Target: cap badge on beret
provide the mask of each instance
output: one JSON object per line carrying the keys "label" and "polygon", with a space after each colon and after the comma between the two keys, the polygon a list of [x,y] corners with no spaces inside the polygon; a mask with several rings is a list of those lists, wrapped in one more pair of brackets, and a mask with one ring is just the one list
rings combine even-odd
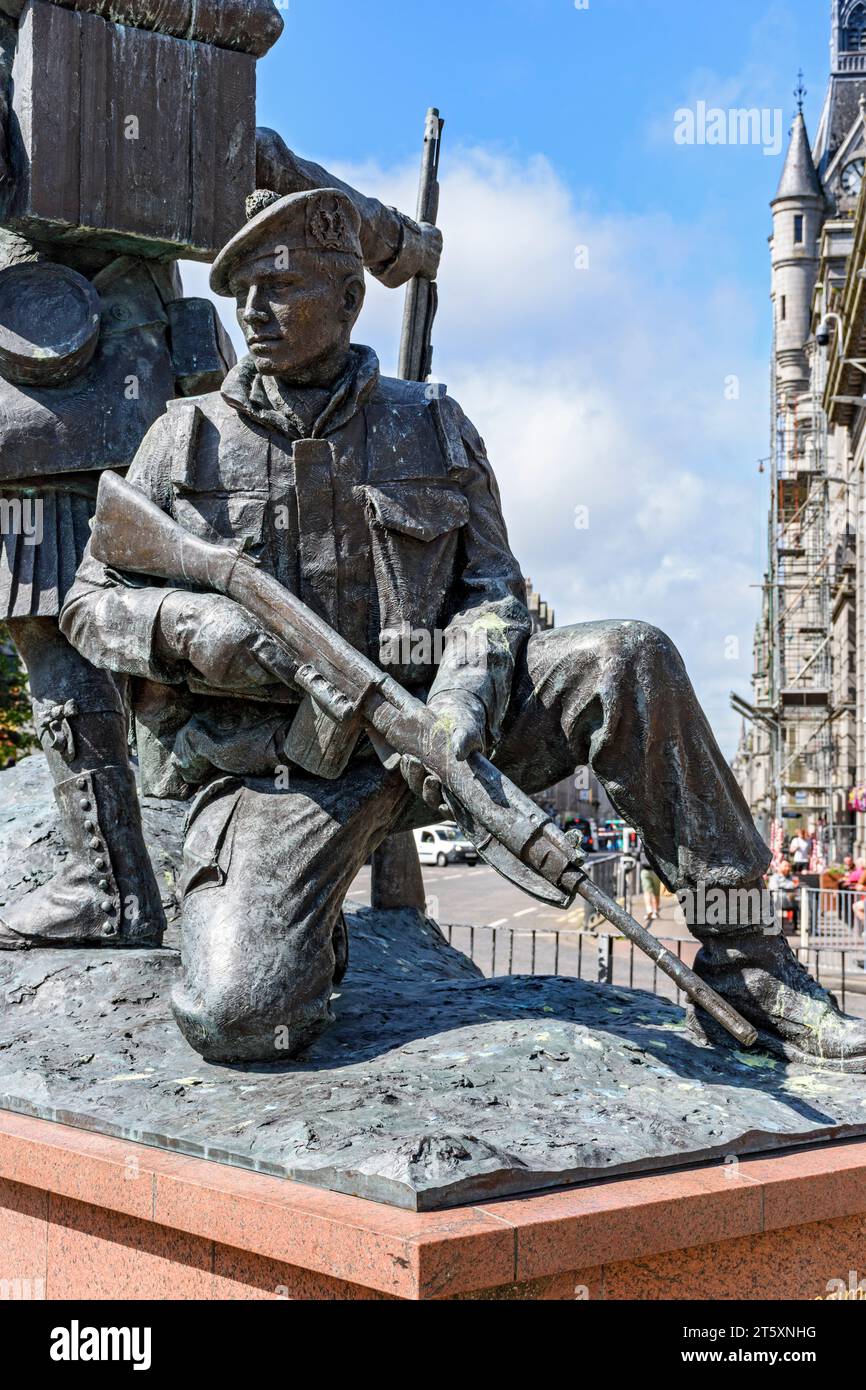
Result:
{"label": "cap badge on beret", "polygon": [[344,213],[335,200],[328,203],[324,197],[310,202],[308,233],[312,240],[326,250],[339,251],[343,249],[349,240],[349,234]]}

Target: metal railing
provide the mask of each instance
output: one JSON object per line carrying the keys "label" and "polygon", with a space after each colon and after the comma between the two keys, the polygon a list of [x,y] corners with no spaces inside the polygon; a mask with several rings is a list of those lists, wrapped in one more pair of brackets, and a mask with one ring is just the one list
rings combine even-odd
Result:
{"label": "metal railing", "polygon": [[[682,1004],[684,998],[673,982],[628,939],[608,929],[607,924],[585,904],[582,926],[562,927],[441,925],[447,942],[467,955],[488,978],[508,975],[559,976],[646,990]],[[801,887],[792,895],[775,894],[777,920],[786,932],[793,950],[812,975],[836,994],[842,1008],[866,1017],[866,950],[862,923],[866,910],[866,891]],[[640,887],[636,858],[622,851],[590,858],[585,865],[590,877],[604,892],[633,913]],[[693,937],[657,936],[677,958],[692,966],[700,945]]]}
{"label": "metal railing", "polygon": [[[588,877],[604,892],[610,897],[622,903],[626,910],[631,912],[637,874],[637,866],[634,857],[620,851],[607,854],[599,854],[587,860],[584,866]],[[589,930],[594,922],[600,920],[589,904],[585,904],[584,913],[584,929]]]}
{"label": "metal railing", "polygon": [[[864,916],[866,912],[866,892],[839,888],[815,888],[803,886],[788,901],[788,909],[793,912],[792,926],[799,934],[800,944],[803,949],[811,947],[841,947],[862,945],[864,932]],[[777,911],[783,910],[783,905],[777,902]]]}
{"label": "metal railing", "polygon": [[[860,947],[864,939],[864,922],[866,918],[866,891],[841,888],[816,888],[803,886],[795,889],[791,895],[776,891],[773,895],[776,917],[779,926],[789,934],[799,934],[801,949],[824,948]],[[637,862],[633,856],[620,853],[615,855],[601,856],[587,864],[590,876],[607,894],[621,902],[630,913],[633,909],[633,901],[639,894],[639,878]],[[588,907],[584,919],[584,929],[588,930],[601,921]]]}
{"label": "metal railing", "polygon": [[[684,998],[673,982],[628,939],[613,933],[585,930],[498,926],[441,925],[448,943],[468,956],[487,978],[510,975],[557,976],[645,990],[681,1004]],[[863,967],[865,945],[808,943],[804,946],[792,940],[792,949],[817,980],[835,992],[844,1011],[851,1007],[862,1016],[866,1016],[866,971]],[[658,936],[659,940],[683,962],[692,966],[700,944],[693,939]]]}

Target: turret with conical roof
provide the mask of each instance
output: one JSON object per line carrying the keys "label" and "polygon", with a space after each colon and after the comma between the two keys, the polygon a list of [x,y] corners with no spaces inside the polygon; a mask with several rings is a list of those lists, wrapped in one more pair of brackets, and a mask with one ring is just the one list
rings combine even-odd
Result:
{"label": "turret with conical roof", "polygon": [[781,199],[815,196],[823,199],[823,192],[813,159],[804,117],[802,112],[798,112],[791,129],[788,149],[779,185],[773,203]]}
{"label": "turret with conical roof", "polygon": [[813,159],[804,117],[801,110],[795,118],[780,183],[772,205],[774,229],[771,241],[772,287],[776,332],[776,370],[780,395],[792,398],[809,387],[809,372],[805,349],[810,332],[812,297],[818,270],[818,243],[825,214],[825,199]]}

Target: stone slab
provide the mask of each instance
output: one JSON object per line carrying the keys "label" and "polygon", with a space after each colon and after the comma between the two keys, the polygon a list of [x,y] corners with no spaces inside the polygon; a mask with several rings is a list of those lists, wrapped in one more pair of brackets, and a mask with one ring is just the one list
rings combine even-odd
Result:
{"label": "stone slab", "polygon": [[[698,1047],[686,1032],[682,1009],[648,994],[568,979],[516,977],[488,980],[419,913],[358,910],[350,915],[351,965],[334,1007],[336,1023],[303,1057],[275,1066],[214,1066],[203,1062],[188,1046],[171,1020],[167,997],[180,964],[176,951],[45,951],[0,955],[0,1107],[419,1211],[591,1181],[866,1134],[866,1088],[862,1078],[808,1072],[759,1054]],[[41,759],[31,759],[0,776],[0,896],[24,885],[23,854],[33,883],[42,878],[54,831]],[[157,804],[144,805],[148,832],[169,899],[179,831],[178,817]]]}
{"label": "stone slab", "polygon": [[207,1065],[189,1048],[171,1021],[167,995],[179,964],[176,952],[49,951],[0,957],[0,1107],[409,1208],[421,1210],[826,1139],[866,1133],[866,1098],[862,1080],[803,1072],[762,1057],[696,1047],[684,1030],[682,1010],[647,994],[563,979],[481,979],[440,937],[434,924],[410,914],[359,912],[350,920],[355,962],[334,1005],[337,1023],[303,1058],[280,1067]]}

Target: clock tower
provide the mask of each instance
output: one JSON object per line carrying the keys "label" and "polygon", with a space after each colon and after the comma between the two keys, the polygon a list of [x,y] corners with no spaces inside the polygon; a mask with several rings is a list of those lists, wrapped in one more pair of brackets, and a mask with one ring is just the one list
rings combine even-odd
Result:
{"label": "clock tower", "polygon": [[829,214],[845,217],[855,209],[866,167],[866,150],[860,104],[866,96],[866,0],[832,0],[830,80],[814,146],[814,159],[827,197]]}

